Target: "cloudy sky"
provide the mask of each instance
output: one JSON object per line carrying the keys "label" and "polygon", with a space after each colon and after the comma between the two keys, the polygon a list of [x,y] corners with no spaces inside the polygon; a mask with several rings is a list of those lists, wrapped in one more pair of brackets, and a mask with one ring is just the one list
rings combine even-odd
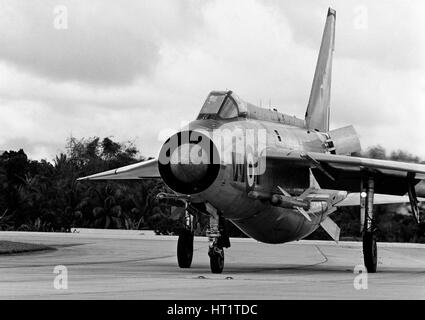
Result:
{"label": "cloudy sky", "polygon": [[231,89],[246,101],[269,106],[269,99],[281,112],[304,117],[328,5],[337,10],[336,46],[333,73],[331,128],[353,124],[359,133],[364,148],[378,143],[390,150],[403,149],[425,158],[425,19],[425,2],[398,0],[357,1],[221,0],[154,1],[56,0],[0,0],[0,150],[24,149],[31,158],[50,160],[64,148],[67,137],[109,136],[119,141],[133,141],[145,156],[156,156],[160,146],[160,137],[195,117],[209,91]]}

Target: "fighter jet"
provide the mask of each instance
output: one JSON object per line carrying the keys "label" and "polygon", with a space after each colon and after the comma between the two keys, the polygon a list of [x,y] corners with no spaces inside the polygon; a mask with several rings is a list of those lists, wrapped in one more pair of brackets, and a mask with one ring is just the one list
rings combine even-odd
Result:
{"label": "fighter jet", "polygon": [[231,91],[212,91],[207,97],[196,120],[169,138],[161,148],[158,158],[81,178],[78,180],[104,180],[161,178],[173,193],[161,193],[157,197],[173,206],[184,207],[184,229],[179,236],[177,246],[178,265],[182,268],[190,268],[193,256],[194,222],[199,215],[206,215],[210,218],[208,228],[210,265],[212,273],[221,273],[224,266],[224,248],[230,247],[230,241],[225,228],[225,221],[229,220],[248,236],[264,243],[277,244],[303,239],[321,226],[335,241],[339,240],[340,229],[330,217],[340,206],[360,206],[361,231],[363,235],[364,264],[370,274],[377,271],[377,252],[374,204],[410,202],[414,219],[419,220],[418,197],[414,187],[425,177],[425,165],[364,158],[352,155],[361,151],[360,142],[355,129],[351,126],[329,130],[332,60],[334,49],[336,12],[329,8],[309,99],[304,119],[284,114],[272,109],[261,108],[245,101]]}

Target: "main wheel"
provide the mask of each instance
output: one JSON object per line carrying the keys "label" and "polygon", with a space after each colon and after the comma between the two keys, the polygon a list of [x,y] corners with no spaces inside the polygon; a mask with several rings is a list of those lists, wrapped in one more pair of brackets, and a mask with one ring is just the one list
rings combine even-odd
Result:
{"label": "main wheel", "polygon": [[192,232],[188,230],[184,229],[180,234],[178,239],[177,248],[177,256],[178,264],[180,268],[190,268],[192,262],[193,254],[193,244],[194,236]]}
{"label": "main wheel", "polygon": [[222,273],[224,266],[224,251],[222,248],[216,247],[211,247],[209,250],[210,264],[211,272],[214,273]]}
{"label": "main wheel", "polygon": [[364,263],[366,268],[369,273],[375,273],[377,270],[377,246],[375,234],[372,232],[365,232],[363,236],[363,247]]}

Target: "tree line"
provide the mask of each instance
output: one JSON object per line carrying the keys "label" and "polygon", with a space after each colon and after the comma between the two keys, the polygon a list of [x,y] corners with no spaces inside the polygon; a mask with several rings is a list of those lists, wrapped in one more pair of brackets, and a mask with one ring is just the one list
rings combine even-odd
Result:
{"label": "tree line", "polygon": [[[90,181],[78,182],[76,178],[103,171],[108,170],[146,160],[140,154],[139,150],[130,142],[117,142],[108,137],[101,139],[97,137],[77,139],[72,137],[67,140],[65,151],[56,156],[52,162],[29,159],[23,150],[4,152],[0,157],[0,230],[43,231],[69,232],[72,228],[151,229],[158,234],[176,234],[182,226],[182,210],[172,208],[156,199],[158,192],[171,192],[160,179],[125,181]],[[416,225],[413,219],[408,213],[408,206],[391,205],[389,206],[377,206],[377,223],[379,231],[378,236],[381,241],[425,242],[425,224]],[[346,239],[357,239],[360,235],[359,207],[340,208],[332,217],[341,228],[341,238]],[[422,162],[419,158],[403,151],[396,151],[388,154],[383,147],[377,146],[369,149],[360,156],[411,162]],[[207,219],[201,218],[196,224],[196,234],[205,235]],[[310,239],[329,239],[328,235],[321,229],[310,235]],[[231,236],[244,236],[241,232],[230,223],[226,223]]]}
{"label": "tree line", "polygon": [[66,151],[56,156],[53,162],[30,160],[23,150],[5,152],[0,157],[0,230],[45,231],[58,231],[69,232],[73,227],[127,229],[153,229],[160,233],[173,233],[178,221],[171,216],[170,208],[158,202],[155,198],[157,193],[166,191],[166,187],[159,180],[128,181],[118,182],[77,182],[77,178],[98,172],[138,162],[144,160],[135,146],[130,143],[118,143],[109,138],[94,137],[86,139],[69,138],[66,145]]}

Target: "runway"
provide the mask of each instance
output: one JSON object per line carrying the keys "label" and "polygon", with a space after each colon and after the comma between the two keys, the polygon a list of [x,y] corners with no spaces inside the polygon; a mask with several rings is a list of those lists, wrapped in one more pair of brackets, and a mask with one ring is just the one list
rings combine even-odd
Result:
{"label": "runway", "polygon": [[[389,244],[379,243],[379,273],[368,275],[367,289],[357,290],[353,284],[357,275],[353,271],[356,265],[362,265],[362,254],[361,243],[349,242],[336,243],[325,241],[302,241],[279,245],[262,244],[250,239],[231,239],[232,247],[225,251],[225,268],[223,274],[210,274],[207,238],[196,238],[192,269],[179,269],[176,260],[176,236],[157,236],[139,231],[80,230],[80,233],[48,233],[0,232],[0,240],[18,241],[44,244],[57,249],[24,254],[0,255],[0,299],[425,299],[425,244]],[[53,284],[56,276],[53,272],[56,265],[65,265],[68,272],[68,289],[55,289]]]}

